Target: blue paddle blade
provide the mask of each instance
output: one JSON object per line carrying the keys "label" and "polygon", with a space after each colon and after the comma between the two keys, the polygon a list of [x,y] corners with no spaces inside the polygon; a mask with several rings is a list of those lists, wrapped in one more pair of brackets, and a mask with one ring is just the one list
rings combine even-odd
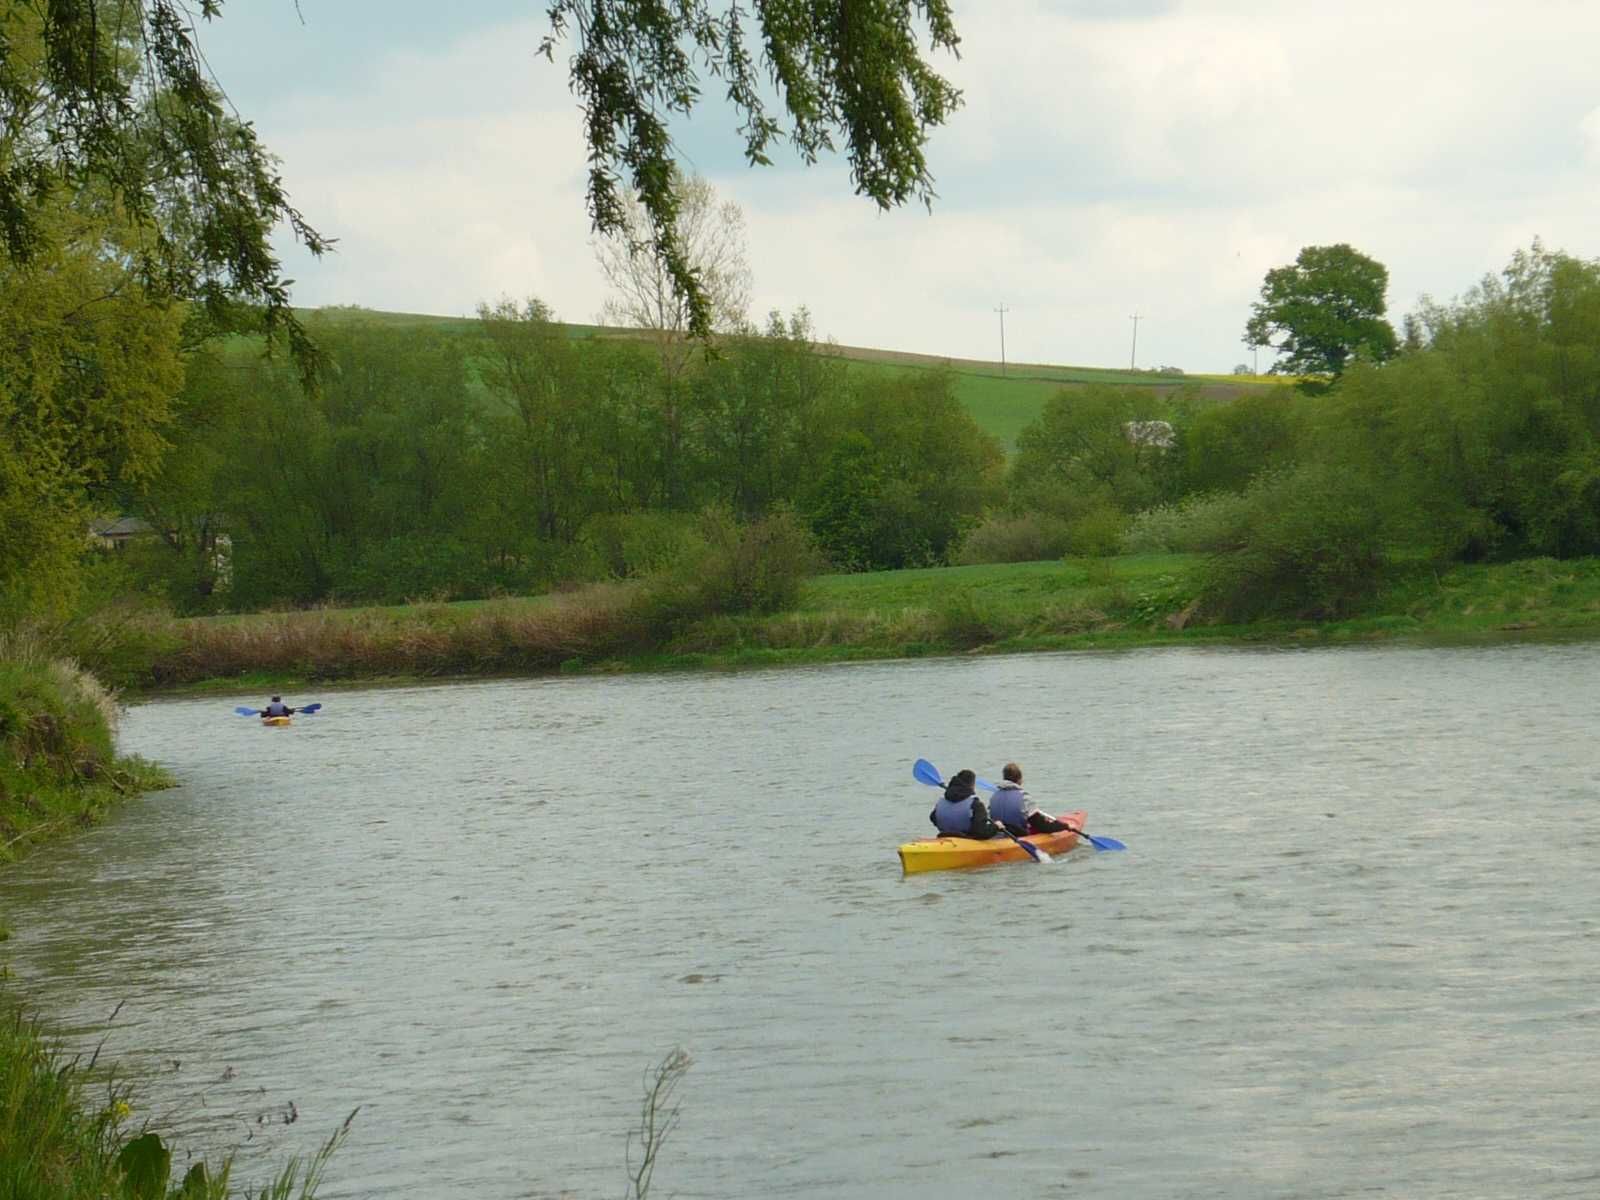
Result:
{"label": "blue paddle blade", "polygon": [[1082,837],[1089,841],[1097,850],[1110,850],[1117,851],[1126,850],[1125,844],[1113,838],[1093,836],[1080,831]]}
{"label": "blue paddle blade", "polygon": [[913,765],[913,776],[919,782],[932,786],[943,788],[945,784],[937,769],[928,760],[919,758]]}
{"label": "blue paddle blade", "polygon": [[1044,850],[1011,834],[1009,830],[1004,830],[1005,835],[1020,847],[1037,863],[1045,864],[1053,862],[1053,858]]}
{"label": "blue paddle blade", "polygon": [[299,714],[312,714],[317,712],[323,705],[319,702],[304,706],[296,710]]}
{"label": "blue paddle blade", "polygon": [[259,710],[240,706],[233,709],[236,714],[242,716],[251,716],[258,715]]}
{"label": "blue paddle blade", "polygon": [[975,782],[977,786],[991,792],[998,791],[998,785],[992,782],[982,778],[977,778]]}

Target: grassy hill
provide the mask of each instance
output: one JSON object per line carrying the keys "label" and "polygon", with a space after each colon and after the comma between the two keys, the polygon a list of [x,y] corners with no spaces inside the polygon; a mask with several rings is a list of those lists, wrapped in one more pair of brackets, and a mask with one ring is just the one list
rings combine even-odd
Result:
{"label": "grassy hill", "polygon": [[[1282,377],[1194,375],[1051,364],[995,362],[834,344],[827,348],[849,362],[852,370],[896,374],[943,369],[955,374],[956,394],[982,429],[996,436],[1009,451],[1024,428],[1038,417],[1048,399],[1060,389],[1098,384],[1170,392],[1187,385],[1209,399],[1230,399],[1244,392],[1285,383]],[[300,312],[303,318],[314,315],[320,320],[369,322],[389,327],[468,333],[477,327],[476,318],[379,311],[353,307],[330,307]],[[564,326],[573,339],[636,339],[644,336],[641,330],[568,323]]]}

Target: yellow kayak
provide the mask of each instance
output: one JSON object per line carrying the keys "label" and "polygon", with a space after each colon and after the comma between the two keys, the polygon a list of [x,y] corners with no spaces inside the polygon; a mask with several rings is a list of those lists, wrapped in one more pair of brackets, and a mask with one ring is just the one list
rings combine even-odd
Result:
{"label": "yellow kayak", "polygon": [[[901,845],[898,850],[904,873],[908,874],[939,870],[980,867],[1002,862],[1031,861],[1031,856],[1012,839],[1004,837],[988,840],[941,836],[921,839]],[[1086,818],[1084,810],[1057,815],[1057,819],[1074,827],[1061,832],[1029,835],[1022,840],[1053,856],[1070,850],[1075,846]]]}
{"label": "yellow kayak", "polygon": [[262,716],[261,721],[262,725],[267,726],[289,726],[292,722],[292,716]]}

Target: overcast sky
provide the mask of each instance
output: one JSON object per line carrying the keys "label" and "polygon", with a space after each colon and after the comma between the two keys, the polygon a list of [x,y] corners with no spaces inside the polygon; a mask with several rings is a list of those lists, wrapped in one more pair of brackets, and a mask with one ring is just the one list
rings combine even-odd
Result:
{"label": "overcast sky", "polygon": [[[842,161],[805,168],[785,153],[772,168],[746,169],[727,110],[713,106],[678,133],[687,161],[746,211],[756,314],[808,306],[819,333],[846,344],[997,359],[1002,302],[1009,360],[1126,366],[1138,312],[1138,364],[1222,372],[1250,359],[1240,334],[1264,274],[1310,244],[1348,242],[1390,268],[1390,317],[1396,324],[1422,294],[1453,298],[1535,239],[1585,258],[1600,257],[1600,10],[1592,0],[955,0],[963,58],[937,61],[967,101],[928,150],[940,200],[885,214],[852,193]],[[279,157],[294,201],[339,250],[319,263],[284,243],[296,303],[468,315],[481,299],[539,296],[566,321],[594,321],[605,293],[588,242],[581,129],[560,50],[553,66],[534,56],[545,27],[542,0],[298,0],[240,0],[230,0],[220,21],[202,29],[202,46],[231,99]]]}

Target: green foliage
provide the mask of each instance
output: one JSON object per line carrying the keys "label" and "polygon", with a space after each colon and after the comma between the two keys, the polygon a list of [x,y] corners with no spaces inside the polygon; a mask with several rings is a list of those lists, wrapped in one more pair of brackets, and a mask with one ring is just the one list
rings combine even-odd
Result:
{"label": "green foliage", "polygon": [[122,1175],[123,1195],[129,1200],[165,1200],[171,1168],[171,1154],[157,1133],[146,1133],[127,1142],[117,1156],[116,1165]]}
{"label": "green foliage", "polygon": [[840,432],[800,504],[827,558],[841,569],[891,568],[943,562],[997,496],[1002,454],[995,440],[982,432],[953,395],[953,379],[945,372],[919,376],[867,380],[852,396],[837,403],[826,421]]}
{"label": "green foliage", "polygon": [[878,501],[885,487],[874,446],[864,433],[850,431],[833,447],[812,487],[806,510],[813,532],[831,564],[838,570],[864,570],[874,563],[878,549],[875,542],[879,527]]}
{"label": "green foliage", "polygon": [[1071,539],[1068,521],[1052,514],[1030,512],[1019,514],[991,514],[965,538],[955,561],[961,565],[1041,561],[1058,558],[1071,552]]}
{"label": "green foliage", "polygon": [[740,523],[726,509],[712,508],[701,514],[698,532],[702,547],[646,581],[640,604],[653,621],[672,627],[693,619],[724,614],[777,612],[795,605],[803,581],[819,567],[821,561],[809,529],[791,510],[779,509],[753,522]]}
{"label": "green foliage", "polygon": [[1062,389],[1048,402],[1040,419],[1023,431],[1007,477],[1006,498],[1012,510],[1049,512],[1069,519],[1109,504],[1125,512],[1134,512],[1164,497],[1172,487],[1173,451],[1130,434],[1142,422],[1160,421],[1165,411],[1163,399],[1148,392],[1093,386],[1077,390]]}
{"label": "green foliage", "polygon": [[933,602],[933,636],[950,648],[966,650],[994,642],[1010,631],[1008,625],[992,606],[971,589],[952,588],[937,596]]}
{"label": "green foliage", "polygon": [[1384,319],[1388,274],[1386,267],[1344,243],[1305,247],[1291,266],[1273,268],[1267,274],[1245,330],[1246,345],[1271,348],[1281,355],[1271,372],[1338,378],[1352,361],[1382,362],[1394,356],[1399,345],[1393,327]]}
{"label": "green foliage", "polygon": [[51,653],[55,648],[45,636],[14,631],[0,634],[0,861],[12,860],[39,842],[91,823],[120,796],[149,787],[169,786],[171,781],[138,760],[115,757],[112,736],[117,711],[113,699],[95,679]]}
{"label": "green foliage", "polygon": [[1110,503],[1103,503],[1089,508],[1075,516],[1068,524],[1068,553],[1074,556],[1090,558],[1106,558],[1119,554],[1128,519],[1127,515]]}
{"label": "green foliage", "polygon": [[306,1161],[292,1159],[260,1189],[233,1187],[230,1160],[215,1169],[197,1161],[175,1187],[170,1184],[171,1152],[159,1133],[145,1129],[129,1137],[123,1126],[135,1097],[113,1081],[102,1104],[91,1103],[87,1097],[93,1063],[67,1057],[21,1010],[8,1006],[0,1025],[0,1195],[27,1200],[226,1200],[234,1195],[246,1200],[314,1200],[331,1158],[348,1134],[355,1112]]}
{"label": "green foliage", "polygon": [[1227,532],[1227,544],[1208,559],[1201,590],[1206,613],[1229,622],[1284,616],[1324,620],[1348,616],[1377,593],[1394,559],[1393,533],[1382,510],[1373,505],[1371,484],[1347,472],[1310,467],[1261,475],[1249,490],[1235,525]]}
{"label": "green foliage", "polygon": [[0,263],[0,530],[0,617],[42,612],[59,615],[71,609],[80,583],[76,570],[91,514],[108,495],[150,476],[166,446],[162,435],[171,418],[171,397],[182,381],[179,354],[182,313],[172,306],[149,301],[124,263],[103,251],[115,230],[64,205],[47,214],[51,240],[34,248],[30,269]]}
{"label": "green foliage", "polygon": [[1295,460],[1300,448],[1304,400],[1288,387],[1254,390],[1227,402],[1210,404],[1189,413],[1178,421],[1179,487],[1183,493],[1226,491],[1242,491],[1261,470],[1284,466]]}
{"label": "green foliage", "polygon": [[786,320],[776,311],[770,313],[764,335],[733,338],[693,381],[695,419],[702,453],[696,472],[718,482],[719,497],[743,517],[756,517],[775,504],[792,502],[808,485],[818,457],[831,435],[823,420],[826,409],[846,393],[848,383],[842,360],[815,344],[809,315],[803,308]]}
{"label": "green foliage", "polygon": [[1242,526],[1245,512],[1250,503],[1243,492],[1192,493],[1177,501],[1155,506],[1135,515],[1123,535],[1122,551],[1131,554],[1174,553],[1209,553],[1223,548],[1236,529]]}
{"label": "green foliage", "polygon": [[1536,246],[1515,256],[1501,278],[1489,278],[1454,306],[1427,305],[1419,319],[1419,347],[1380,369],[1352,370],[1323,407],[1316,435],[1327,459],[1384,481],[1376,493],[1417,549],[1466,558],[1585,555],[1600,551],[1600,334],[1600,266]]}
{"label": "green foliage", "polygon": [[[886,209],[915,196],[931,203],[934,192],[923,149],[929,130],[944,123],[959,103],[959,93],[920,58],[914,15],[925,21],[933,46],[955,52],[959,41],[946,0],[924,0],[898,5],[850,5],[824,9],[765,0],[720,11],[708,0],[671,5],[550,0],[551,32],[539,47],[548,60],[569,29],[577,36],[570,63],[571,85],[582,107],[590,157],[588,204],[596,232],[619,233],[626,225],[621,183],[638,193],[653,228],[653,249],[689,306],[691,332],[704,337],[712,328],[710,304],[678,231],[679,194],[673,185],[671,119],[691,116],[701,96],[700,68],[715,78],[739,117],[748,162],[766,164],[773,141],[787,138],[808,163],[843,139],[854,188]],[[777,80],[788,129],[767,109]]]}
{"label": "green foliage", "polygon": [[[191,9],[179,0],[150,0],[111,8],[102,3],[22,1],[0,9],[0,104],[7,116],[0,138],[0,242],[4,263],[36,268],[62,249],[63,237],[49,215],[62,194],[94,194],[106,211],[118,214],[127,260],[143,291],[166,298],[200,301],[217,328],[237,325],[239,299],[264,306],[265,326],[310,358],[269,240],[275,228],[283,226],[316,255],[329,245],[289,203],[272,156],[261,146],[251,125],[233,119],[194,44]],[[221,0],[203,0],[200,12],[208,19],[220,12]]]}
{"label": "green foliage", "polygon": [[706,547],[696,516],[665,511],[621,514],[601,514],[586,522],[583,537],[609,573],[616,578],[635,578],[667,570]]}

